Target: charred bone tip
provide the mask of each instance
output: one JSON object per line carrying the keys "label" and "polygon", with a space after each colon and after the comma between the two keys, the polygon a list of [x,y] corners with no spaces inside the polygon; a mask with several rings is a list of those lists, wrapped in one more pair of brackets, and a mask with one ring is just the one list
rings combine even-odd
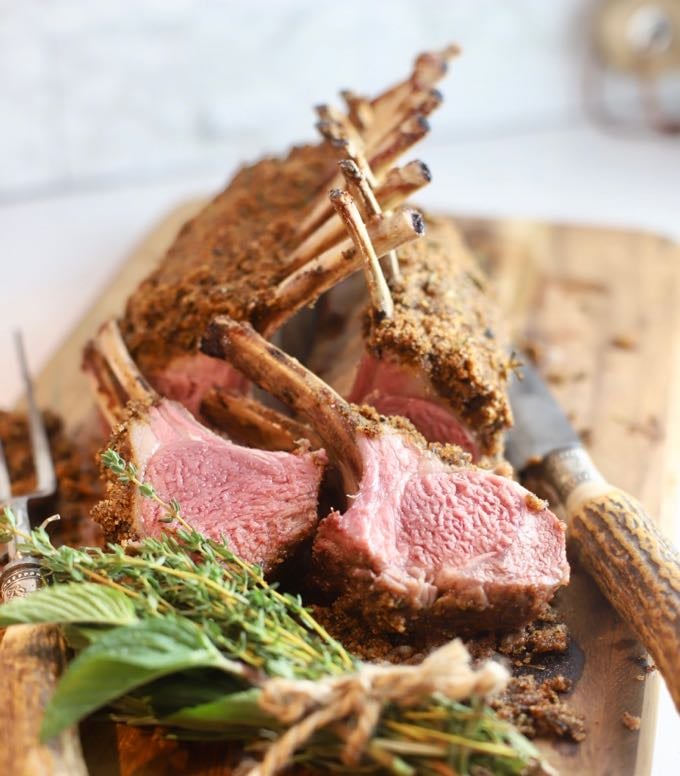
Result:
{"label": "charred bone tip", "polygon": [[416,160],[414,164],[418,165],[418,168],[423,179],[428,183],[432,181],[432,174],[430,169],[427,164],[420,160]]}
{"label": "charred bone tip", "polygon": [[362,178],[361,172],[357,164],[353,160],[349,159],[344,159],[346,160],[341,160],[338,164],[341,170],[347,177],[352,179],[358,181]]}

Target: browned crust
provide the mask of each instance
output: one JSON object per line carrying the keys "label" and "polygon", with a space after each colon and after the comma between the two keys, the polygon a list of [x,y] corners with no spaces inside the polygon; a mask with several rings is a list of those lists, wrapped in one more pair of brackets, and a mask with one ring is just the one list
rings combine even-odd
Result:
{"label": "browned crust", "polygon": [[109,442],[99,453],[101,477],[105,483],[105,496],[92,510],[91,516],[102,528],[107,541],[118,542],[138,539],[139,535],[134,521],[136,490],[129,484],[119,482],[115,474],[101,463],[101,453],[113,448],[126,462],[136,463],[129,436],[130,424],[143,420],[149,409],[149,403],[131,402],[126,407],[124,420],[113,432]]}
{"label": "browned crust", "polygon": [[395,360],[425,373],[438,393],[449,403],[456,414],[475,432],[483,454],[494,455],[500,453],[502,431],[511,425],[512,417],[506,389],[511,363],[505,339],[489,291],[487,281],[453,225],[446,219],[426,217],[427,228],[425,237],[398,250],[403,280],[391,286],[395,309],[393,318],[378,320],[369,314],[366,318],[365,336],[368,348],[378,358]]}
{"label": "browned crust", "polygon": [[498,585],[491,583],[484,586],[484,594],[444,591],[430,607],[421,608],[395,595],[393,589],[387,589],[368,569],[356,575],[349,581],[345,572],[338,570],[338,576],[325,566],[324,578],[316,580],[323,590],[343,579],[342,592],[332,605],[334,609],[362,622],[371,634],[407,634],[415,640],[435,631],[438,637],[447,638],[471,635],[484,631],[501,631],[519,627],[532,621],[554,595],[555,589],[542,586],[524,585]]}
{"label": "browned crust", "polygon": [[240,170],[226,189],[182,228],[160,265],[129,298],[121,328],[132,357],[147,374],[161,368],[175,356],[195,351],[201,336],[210,321],[217,315],[226,314],[240,320],[246,319],[261,298],[265,301],[270,289],[284,272],[285,264],[300,219],[336,169],[336,154],[324,144],[294,148],[286,158],[268,158]]}

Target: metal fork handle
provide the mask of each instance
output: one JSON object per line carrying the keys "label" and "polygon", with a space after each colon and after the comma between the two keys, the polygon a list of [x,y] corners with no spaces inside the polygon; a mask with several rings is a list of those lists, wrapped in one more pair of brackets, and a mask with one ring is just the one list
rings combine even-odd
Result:
{"label": "metal fork handle", "polygon": [[[8,546],[9,561],[0,575],[0,601],[6,602],[16,597],[22,597],[36,591],[42,585],[43,579],[39,559],[24,555],[18,552],[14,539]],[[30,524],[28,512],[28,500],[24,498],[19,498],[12,501],[12,511],[16,521],[18,529],[25,533],[30,533]]]}
{"label": "metal fork handle", "polygon": [[[66,646],[59,628],[53,625],[15,625],[6,629],[0,645],[0,710],[2,717],[3,742],[0,748],[0,774],[25,776],[88,776],[76,727],[72,727],[47,743],[40,741],[40,726],[45,708],[67,663]],[[20,531],[30,533],[30,525],[27,507],[29,498],[52,494],[56,488],[56,479],[44,423],[35,401],[21,336],[17,333],[16,340],[18,357],[28,404],[29,431],[36,475],[36,487],[29,495],[12,499],[8,467],[0,443],[0,501],[11,505]],[[0,589],[4,600],[33,593],[42,582],[39,560],[30,556],[21,556],[14,542],[8,546],[10,560],[0,578]]]}
{"label": "metal fork handle", "polygon": [[39,560],[31,556],[20,556],[9,562],[5,567],[0,577],[0,593],[3,602],[7,602],[17,597],[23,597],[32,593],[39,589],[44,581]]}

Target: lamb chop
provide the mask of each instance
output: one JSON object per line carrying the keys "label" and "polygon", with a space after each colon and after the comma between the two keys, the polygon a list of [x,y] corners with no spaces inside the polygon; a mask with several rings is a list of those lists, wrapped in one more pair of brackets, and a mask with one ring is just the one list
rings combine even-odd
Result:
{"label": "lamb chop", "polygon": [[361,361],[350,396],[350,401],[370,403],[381,411],[408,416],[429,441],[459,444],[477,459],[480,455],[497,456],[502,450],[502,434],[513,422],[506,386],[513,363],[502,327],[488,291],[488,283],[450,220],[427,218],[428,238],[422,245],[403,249],[399,254],[403,282],[392,287],[395,313],[390,319],[380,319],[369,311],[364,322],[366,353]]}
{"label": "lamb chop", "polygon": [[530,620],[569,577],[563,525],[541,501],[516,482],[470,464],[469,457],[453,446],[429,446],[406,420],[388,419],[369,408],[353,406],[295,360],[262,338],[250,325],[221,316],[211,323],[201,344],[204,354],[226,359],[245,376],[307,418],[316,431],[340,473],[348,504],[343,510],[334,510],[321,522],[314,539],[313,552],[319,580],[352,612],[361,612],[371,627],[396,632],[435,625],[445,633],[511,627]]}
{"label": "lamb chop", "polygon": [[251,322],[268,337],[297,312],[339,281],[358,269],[361,263],[326,195],[343,180],[337,166],[338,158],[358,161],[362,166],[381,209],[367,226],[378,256],[387,256],[395,275],[399,272],[392,250],[422,234],[422,220],[417,212],[401,205],[407,197],[430,180],[427,168],[418,161],[397,169],[396,160],[428,132],[427,116],[441,103],[441,95],[432,88],[446,70],[446,61],[456,53],[453,46],[441,52],[420,55],[411,76],[371,101],[346,91],[347,116],[325,105],[319,108],[319,129],[324,139],[320,145],[294,148],[285,159],[268,158],[241,170],[226,190],[215,198],[198,216],[184,226],[161,263],[130,298],[120,326],[127,345],[144,374],[162,394],[180,401],[196,414],[206,392],[215,386],[243,392],[246,383],[227,365],[197,352],[198,338],[210,320],[220,313]]}
{"label": "lamb chop", "polygon": [[[502,452],[502,433],[513,422],[506,387],[513,362],[487,288],[487,282],[450,220],[426,217],[427,236],[398,250],[399,279],[391,278],[388,288],[379,263],[366,263],[370,302],[367,313],[358,315],[366,295],[355,286],[331,290],[326,306],[326,316],[342,315],[345,326],[335,328],[334,335],[326,345],[326,364],[322,354],[314,365],[332,381],[337,381],[351,402],[370,404],[383,414],[405,416],[431,442],[452,443],[461,446],[476,460],[483,456],[496,457]],[[358,364],[352,383],[348,382],[347,363]]]}
{"label": "lamb chop", "polygon": [[[141,376],[126,349],[114,322],[104,325],[86,351],[85,368],[94,379],[100,405],[106,416],[116,428],[110,446],[137,467],[140,479],[151,484],[162,500],[178,499],[183,515],[196,529],[212,539],[225,538],[232,549],[245,560],[262,565],[265,571],[271,571],[303,540],[312,533],[317,523],[318,490],[326,461],[324,450],[310,452],[304,443],[295,453],[252,449],[237,445],[202,426],[180,403],[159,397]],[[107,498],[95,508],[93,515],[102,525],[110,539],[120,540],[158,534],[165,529],[163,507],[122,484],[108,472]],[[273,412],[267,410],[262,421],[274,424]],[[251,400],[249,407],[251,418],[256,414],[256,404]]]}

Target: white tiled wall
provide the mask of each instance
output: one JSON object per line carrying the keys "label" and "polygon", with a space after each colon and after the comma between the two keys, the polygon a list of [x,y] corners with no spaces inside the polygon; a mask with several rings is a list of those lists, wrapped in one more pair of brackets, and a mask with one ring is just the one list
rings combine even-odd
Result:
{"label": "white tiled wall", "polygon": [[466,49],[445,84],[447,104],[437,116],[434,142],[518,130],[537,125],[561,126],[573,120],[580,110],[579,73],[583,49],[585,0],[247,0],[227,2],[215,0],[0,0],[0,197],[123,179],[147,179],[188,170],[205,170],[232,156],[235,146],[244,159],[312,135],[312,104],[333,98],[337,88],[348,86],[371,92],[406,72],[414,53],[454,40]]}

